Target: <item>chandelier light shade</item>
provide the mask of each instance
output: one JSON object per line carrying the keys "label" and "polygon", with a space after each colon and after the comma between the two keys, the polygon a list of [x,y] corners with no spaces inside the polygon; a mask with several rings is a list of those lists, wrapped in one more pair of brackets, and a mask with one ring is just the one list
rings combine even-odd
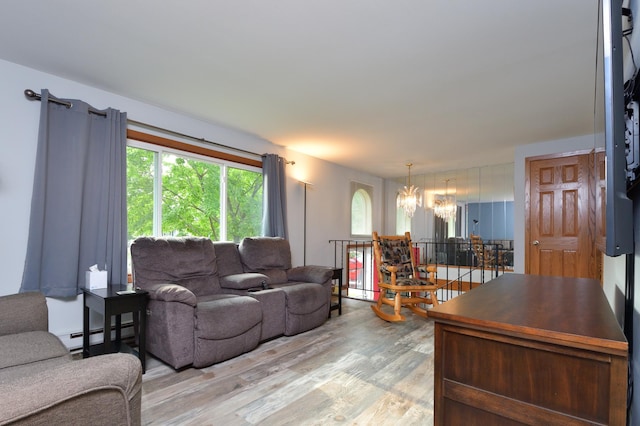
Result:
{"label": "chandelier light shade", "polygon": [[434,198],[434,214],[438,217],[442,219],[446,222],[448,222],[452,219],[456,220],[455,219],[457,214],[457,206],[456,201],[455,194],[449,195],[448,192],[448,178],[446,181],[446,186],[445,195],[436,195]]}
{"label": "chandelier light shade", "polygon": [[417,207],[422,206],[422,196],[421,192],[418,187],[411,185],[411,180],[410,170],[413,163],[407,163],[408,171],[408,181],[406,186],[398,193],[397,198],[397,207],[403,209],[408,217],[413,217]]}

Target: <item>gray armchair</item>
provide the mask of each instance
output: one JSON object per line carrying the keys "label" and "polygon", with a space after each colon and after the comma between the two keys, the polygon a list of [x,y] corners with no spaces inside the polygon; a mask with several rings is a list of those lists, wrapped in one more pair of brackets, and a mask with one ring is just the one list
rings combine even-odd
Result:
{"label": "gray armchair", "polygon": [[131,354],[110,354],[74,361],[67,349],[57,337],[48,332],[48,311],[45,298],[42,294],[34,292],[0,297],[0,396],[0,425],[43,424],[139,425],[141,421],[141,385],[142,369],[140,361]]}

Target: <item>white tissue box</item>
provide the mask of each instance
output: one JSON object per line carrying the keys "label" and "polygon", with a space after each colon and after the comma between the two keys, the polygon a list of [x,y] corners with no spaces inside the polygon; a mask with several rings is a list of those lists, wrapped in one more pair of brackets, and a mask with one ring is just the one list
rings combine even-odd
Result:
{"label": "white tissue box", "polygon": [[103,271],[86,271],[86,275],[85,288],[90,290],[99,289],[103,289],[107,288],[107,270]]}

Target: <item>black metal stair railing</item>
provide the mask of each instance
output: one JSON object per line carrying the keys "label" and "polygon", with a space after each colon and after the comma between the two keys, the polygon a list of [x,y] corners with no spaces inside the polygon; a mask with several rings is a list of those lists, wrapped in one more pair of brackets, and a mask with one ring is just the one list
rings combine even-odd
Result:
{"label": "black metal stair railing", "polygon": [[[513,271],[513,244],[512,240],[488,241],[481,246],[482,254],[476,253],[470,241],[458,238],[445,241],[430,241],[422,240],[413,243],[419,265],[436,265],[436,282],[442,287],[438,292],[438,299],[445,301],[486,282],[506,272]],[[333,247],[334,267],[339,267],[343,269],[344,296],[364,300],[376,300],[378,291],[375,285],[377,279],[374,264],[372,240],[328,240]]]}

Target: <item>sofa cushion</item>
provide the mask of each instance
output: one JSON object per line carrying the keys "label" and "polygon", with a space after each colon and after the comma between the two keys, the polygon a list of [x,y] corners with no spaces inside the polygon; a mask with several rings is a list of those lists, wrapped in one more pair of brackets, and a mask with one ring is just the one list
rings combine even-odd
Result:
{"label": "sofa cushion", "polygon": [[154,285],[170,283],[180,285],[190,290],[197,296],[201,296],[219,293],[220,289],[217,271],[216,257],[212,241],[207,238],[194,237],[176,238],[164,238],[142,237],[137,239],[132,243],[131,252],[134,269],[134,278],[136,286],[145,289]]}
{"label": "sofa cushion", "polygon": [[213,242],[217,261],[218,273],[220,277],[235,274],[243,273],[243,268],[239,252],[238,251],[238,244],[234,242]]}
{"label": "sofa cushion", "polygon": [[193,367],[200,368],[229,359],[254,349],[260,341],[262,321],[262,311],[259,302],[250,296],[240,296],[225,294],[204,297],[199,301],[196,313],[196,326],[194,340],[194,346]]}
{"label": "sofa cushion", "polygon": [[249,296],[241,296],[225,294],[214,295],[199,299],[196,311],[196,338],[212,340],[220,340],[227,339],[241,335],[262,322],[262,312],[259,301]]}
{"label": "sofa cushion", "polygon": [[196,312],[196,326],[194,340],[194,346],[193,367],[200,368],[229,359],[252,350],[259,344],[263,317],[260,302],[251,297],[226,294],[221,294],[200,298]]}
{"label": "sofa cushion", "polygon": [[67,363],[73,362],[71,355],[66,355],[21,365],[12,366],[8,368],[0,368],[0,385],[1,385],[20,378],[30,376],[37,375]]}
{"label": "sofa cushion", "polygon": [[247,237],[242,240],[238,248],[245,271],[252,272],[274,269],[291,269],[291,257],[290,246],[288,240],[276,237],[263,237],[251,238]]}
{"label": "sofa cushion", "polygon": [[0,311],[0,335],[21,333],[20,332],[37,330],[48,331],[48,311],[45,298],[43,294],[39,292],[26,292],[2,296],[1,298],[3,302]]}
{"label": "sofa cushion", "polygon": [[327,303],[327,293],[324,287],[320,284],[308,283],[300,283],[292,285],[285,285],[276,287],[285,292],[286,298],[287,312],[299,315],[302,315],[314,312]]}
{"label": "sofa cushion", "polygon": [[33,331],[21,333],[0,336],[0,369],[27,364],[58,357],[69,356],[69,352],[62,342],[54,335],[45,331]]}
{"label": "sofa cushion", "polygon": [[37,370],[35,374],[28,374],[0,384],[0,393],[3,397],[0,403],[0,424],[25,425],[140,425],[140,405],[142,389],[142,368],[138,358],[130,354],[117,353],[103,355],[57,365],[45,370]]}
{"label": "sofa cushion", "polygon": [[268,285],[270,281],[266,275],[259,273],[252,273],[248,272],[246,273],[242,273],[224,276],[220,278],[220,283],[223,288],[241,290],[246,290],[254,288],[264,288],[264,286]]}
{"label": "sofa cushion", "polygon": [[283,334],[285,327],[285,322],[286,306],[285,293],[279,289],[269,289],[249,293],[250,296],[260,302],[262,310],[262,318],[261,335],[260,340],[263,341]]}
{"label": "sofa cushion", "polygon": [[276,269],[269,269],[267,270],[260,270],[261,273],[268,277],[269,285],[276,284],[286,283],[288,280],[288,278],[286,270]]}
{"label": "sofa cushion", "polygon": [[285,293],[286,299],[286,313],[284,334],[290,336],[307,331],[319,326],[325,322],[329,313],[329,305],[328,301],[329,295],[323,285],[312,283],[298,283],[296,284],[284,284],[276,287]]}

